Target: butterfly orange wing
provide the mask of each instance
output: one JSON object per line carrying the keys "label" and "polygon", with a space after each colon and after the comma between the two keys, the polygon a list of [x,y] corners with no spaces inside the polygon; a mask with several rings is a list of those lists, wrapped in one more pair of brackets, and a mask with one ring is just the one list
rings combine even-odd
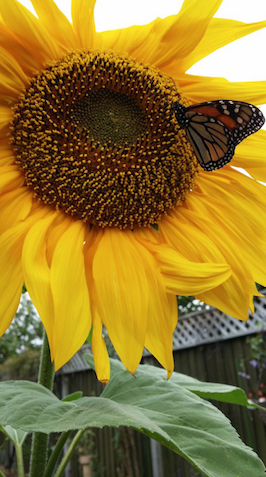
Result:
{"label": "butterfly orange wing", "polygon": [[174,103],[174,109],[176,117],[179,122],[180,126],[185,128],[190,141],[200,164],[204,169],[209,171],[220,168],[231,161],[235,150],[235,146],[241,142],[244,138],[257,131],[261,128],[265,121],[264,117],[260,110],[253,105],[248,103],[229,100],[218,100],[193,105],[186,108],[179,103]]}

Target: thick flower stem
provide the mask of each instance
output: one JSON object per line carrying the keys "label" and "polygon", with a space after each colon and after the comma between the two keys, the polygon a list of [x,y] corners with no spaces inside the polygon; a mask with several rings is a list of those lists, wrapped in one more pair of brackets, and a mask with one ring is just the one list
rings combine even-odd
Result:
{"label": "thick flower stem", "polygon": [[[45,470],[47,462],[47,455],[48,447],[49,435],[42,433],[34,433],[33,436],[31,452],[30,471],[30,477],[43,477]],[[38,383],[42,385],[48,389],[52,390],[53,386],[54,376],[54,366],[51,360],[49,346],[47,337],[44,331],[44,336],[39,370]]]}

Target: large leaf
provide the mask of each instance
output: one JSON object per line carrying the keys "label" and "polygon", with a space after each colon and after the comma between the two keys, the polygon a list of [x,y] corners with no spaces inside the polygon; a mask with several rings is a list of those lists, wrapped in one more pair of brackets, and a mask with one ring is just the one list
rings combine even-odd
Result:
{"label": "large leaf", "polygon": [[19,429],[15,429],[12,427],[8,425],[3,427],[0,426],[0,431],[4,433],[14,444],[16,446],[22,446],[25,439],[27,435],[27,433]]}
{"label": "large leaf", "polygon": [[0,383],[0,425],[8,425],[26,431],[37,431],[46,433],[67,431],[73,429],[83,429],[87,427],[99,427],[108,426],[117,427],[122,425],[131,427],[157,440],[189,461],[207,477],[264,477],[264,465],[251,449],[243,444],[225,416],[211,404],[173,382],[155,374],[136,371],[136,377],[119,368],[104,391],[102,397],[83,397],[75,401],[63,402],[45,388],[35,383],[25,381]]}
{"label": "large leaf", "polygon": [[[235,386],[217,383],[205,382],[200,381],[190,376],[180,373],[174,372],[169,381],[178,385],[188,390],[205,399],[215,400],[223,402],[262,409],[262,407],[252,403],[248,400],[244,390]],[[138,370],[138,375],[144,374],[146,377],[162,379],[166,380],[167,372],[161,368],[148,365],[139,365]],[[118,359],[110,359],[111,365],[111,376],[113,376],[117,373],[125,370],[124,365]],[[88,354],[84,354],[84,357],[88,364],[94,369],[94,364],[92,355]]]}

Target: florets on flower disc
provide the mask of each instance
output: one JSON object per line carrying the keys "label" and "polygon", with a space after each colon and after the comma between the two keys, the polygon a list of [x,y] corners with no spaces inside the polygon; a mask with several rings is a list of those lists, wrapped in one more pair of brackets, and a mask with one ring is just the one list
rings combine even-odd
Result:
{"label": "florets on flower disc", "polygon": [[74,52],[48,67],[33,79],[15,107],[12,129],[12,141],[17,163],[24,173],[26,183],[40,200],[75,217],[102,227],[115,226],[122,229],[153,225],[172,207],[182,203],[186,194],[194,187],[194,179],[198,166],[193,152],[173,115],[172,105],[174,100],[182,101],[171,79],[155,69],[138,63],[127,57],[121,57],[108,53],[91,52]]}

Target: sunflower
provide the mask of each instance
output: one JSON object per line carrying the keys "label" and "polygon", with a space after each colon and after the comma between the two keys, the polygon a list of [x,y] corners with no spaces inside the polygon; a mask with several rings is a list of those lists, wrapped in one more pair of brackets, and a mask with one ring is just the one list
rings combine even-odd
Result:
{"label": "sunflower", "polygon": [[[133,374],[141,359],[145,346],[167,370],[169,377],[173,371],[172,336],[177,320],[176,295],[192,295],[241,320],[247,320],[249,309],[253,310],[253,296],[258,294],[255,282],[266,285],[265,222],[266,188],[257,181],[265,181],[265,131],[247,138],[237,149],[231,164],[211,173],[200,168],[193,149],[173,112],[174,101],[184,105],[221,98],[231,98],[261,104],[266,101],[264,82],[230,83],[226,80],[189,75],[185,73],[190,66],[216,49],[242,36],[264,27],[265,23],[248,24],[212,18],[222,0],[201,1],[185,0],[179,14],[156,20],[147,25],[99,33],[94,28],[94,0],[72,0],[72,24],[52,0],[31,0],[38,19],[16,0],[0,0],[0,102],[0,234],[1,268],[0,333],[6,331],[17,309],[24,283],[39,313],[48,337],[52,359],[57,370],[82,346],[92,328],[92,347],[98,378],[104,382],[109,380],[109,358],[102,335],[103,324],[119,356],[128,370]],[[234,167],[244,168],[250,175],[244,175]]]}

